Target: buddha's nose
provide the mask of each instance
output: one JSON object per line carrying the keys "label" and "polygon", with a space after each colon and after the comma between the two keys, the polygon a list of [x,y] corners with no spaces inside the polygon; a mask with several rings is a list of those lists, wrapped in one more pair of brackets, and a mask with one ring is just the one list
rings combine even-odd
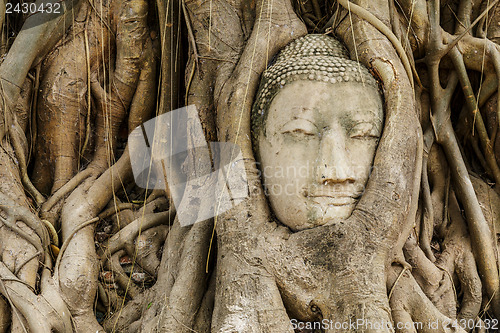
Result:
{"label": "buddha's nose", "polygon": [[320,148],[317,163],[316,173],[317,181],[321,184],[325,185],[349,182],[355,182],[355,177],[349,154],[346,148],[346,136],[339,131],[331,130],[323,131],[322,138],[320,142]]}

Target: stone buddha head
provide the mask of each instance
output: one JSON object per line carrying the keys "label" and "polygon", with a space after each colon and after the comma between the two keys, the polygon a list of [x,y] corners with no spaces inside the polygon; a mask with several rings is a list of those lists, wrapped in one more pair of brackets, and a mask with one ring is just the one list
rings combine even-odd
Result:
{"label": "stone buddha head", "polygon": [[254,147],[261,171],[264,188],[276,217],[293,231],[297,231],[337,222],[349,217],[363,192],[370,173],[379,138],[383,127],[383,104],[376,80],[363,65],[349,59],[347,51],[337,39],[324,35],[307,35],[292,42],[279,53],[275,61],[263,74],[252,113],[252,128]]}

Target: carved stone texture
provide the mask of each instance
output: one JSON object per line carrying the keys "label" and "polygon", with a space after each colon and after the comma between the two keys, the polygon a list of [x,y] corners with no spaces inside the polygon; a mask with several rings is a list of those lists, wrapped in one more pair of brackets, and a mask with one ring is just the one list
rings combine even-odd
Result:
{"label": "carved stone texture", "polygon": [[308,35],[293,42],[278,55],[276,63],[265,71],[254,110],[254,137],[266,192],[276,217],[284,224],[296,231],[333,223],[350,216],[360,196],[369,177],[377,144],[383,127],[383,109],[382,100],[375,81],[366,68],[347,58],[346,52],[337,40],[323,35]]}

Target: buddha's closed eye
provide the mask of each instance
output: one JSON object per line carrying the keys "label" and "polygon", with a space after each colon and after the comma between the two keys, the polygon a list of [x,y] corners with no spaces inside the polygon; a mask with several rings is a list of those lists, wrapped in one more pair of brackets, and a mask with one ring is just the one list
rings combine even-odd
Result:
{"label": "buddha's closed eye", "polygon": [[374,124],[370,122],[360,122],[355,125],[351,128],[349,132],[349,136],[354,139],[378,139],[379,137],[379,132]]}
{"label": "buddha's closed eye", "polygon": [[290,121],[283,125],[281,129],[281,133],[284,134],[296,136],[313,136],[317,134],[318,130],[315,124],[308,120],[300,118],[301,119],[295,119]]}

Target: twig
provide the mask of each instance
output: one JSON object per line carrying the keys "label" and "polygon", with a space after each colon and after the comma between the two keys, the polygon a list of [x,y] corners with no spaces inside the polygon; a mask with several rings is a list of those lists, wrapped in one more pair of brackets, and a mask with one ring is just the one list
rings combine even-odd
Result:
{"label": "twig", "polygon": [[77,232],[86,227],[99,221],[99,217],[96,217],[92,219],[85,222],[84,222],[78,226],[76,228],[69,236],[64,242],[60,249],[58,257],[57,256],[55,267],[54,265],[55,271],[59,269],[60,262],[64,254],[64,253],[72,239]]}
{"label": "twig", "polygon": [[425,141],[424,149],[425,153],[422,159],[422,176],[421,180],[423,196],[423,202],[425,209],[427,212],[427,218],[423,213],[420,231],[419,244],[425,254],[430,261],[435,262],[436,259],[431,249],[430,243],[433,233],[434,213],[429,183],[429,179],[427,170],[428,166],[428,157],[430,149],[434,141],[434,137],[432,127],[429,127],[424,134],[424,143]]}
{"label": "twig", "polygon": [[5,291],[5,295],[4,295],[7,299],[11,307],[13,313],[14,312],[25,333],[29,333],[28,332],[19,314],[19,310],[17,309],[13,303],[9,293],[7,289],[7,287],[4,282],[4,279],[0,279],[0,283],[1,283],[3,288]]}
{"label": "twig", "polygon": [[37,109],[38,103],[37,105],[39,89],[40,81],[41,61],[36,67],[33,97],[31,104],[31,122],[30,126],[31,130],[31,149],[30,154],[36,149],[37,135]]}
{"label": "twig", "polygon": [[469,111],[474,119],[475,127],[479,135],[481,145],[485,153],[485,157],[489,167],[491,170],[496,183],[500,185],[500,169],[496,161],[495,156],[482,116],[477,107],[476,99],[469,80],[464,62],[463,57],[456,47],[451,50],[450,56],[458,72],[459,77],[466,100]]}
{"label": "twig", "polygon": [[401,279],[408,268],[407,266],[403,266],[403,268],[399,275],[398,276],[396,280],[392,286],[388,296],[388,300],[390,301],[395,288],[395,287],[399,281]]}
{"label": "twig", "polygon": [[444,57],[466,34],[479,22],[481,18],[489,12],[489,10],[500,0],[494,0],[492,4],[476,18],[472,24],[466,29],[454,40],[449,44],[447,46],[443,51],[439,52],[439,57]]}
{"label": "twig", "polygon": [[42,212],[47,212],[51,210],[56,203],[60,200],[67,194],[78,186],[82,182],[86,179],[91,176],[93,171],[89,169],[85,169],[85,170],[81,172],[76,175],[69,181],[55,192],[42,206]]}
{"label": "twig", "polygon": [[317,0],[311,0],[314,12],[317,19],[318,20],[322,17],[321,10]]}
{"label": "twig", "polygon": [[190,43],[193,49],[193,52],[197,66],[199,66],[199,54],[197,48],[196,40],[193,32],[192,25],[191,21],[186,8],[185,4],[185,0],[182,0],[181,3],[183,12],[186,22],[188,33]]}
{"label": "twig", "polygon": [[[469,174],[455,136],[453,127],[450,119],[451,113],[448,98],[442,98],[443,90],[440,86],[439,81],[439,64],[431,61],[430,67],[432,83],[431,85],[432,107],[436,115],[433,119],[436,123],[435,127],[437,131],[436,139],[442,146],[447,158],[454,181],[456,193],[464,208],[471,237],[471,242],[479,272],[483,276],[482,281],[489,296],[494,297],[493,304],[494,311],[498,315],[500,312],[500,299],[497,292],[499,285],[499,278],[496,258],[491,239],[491,232],[488,223],[485,218],[470,180]],[[454,71],[448,82],[448,88],[454,88],[458,80],[458,76]]]}
{"label": "twig", "polygon": [[38,208],[42,205],[45,200],[44,196],[38,191],[31,181],[28,175],[27,171],[26,158],[23,147],[22,142],[21,134],[22,130],[17,123],[17,121],[14,121],[15,126],[11,126],[9,132],[12,143],[19,165],[20,173],[22,182],[28,193],[32,196],[36,203]]}
{"label": "twig", "polygon": [[86,55],[87,77],[87,107],[86,130],[86,134],[85,139],[83,145],[81,149],[80,155],[83,156],[89,140],[91,128],[91,100],[91,84],[90,61],[90,52],[88,38],[88,34],[87,29],[84,30],[85,48]]}

